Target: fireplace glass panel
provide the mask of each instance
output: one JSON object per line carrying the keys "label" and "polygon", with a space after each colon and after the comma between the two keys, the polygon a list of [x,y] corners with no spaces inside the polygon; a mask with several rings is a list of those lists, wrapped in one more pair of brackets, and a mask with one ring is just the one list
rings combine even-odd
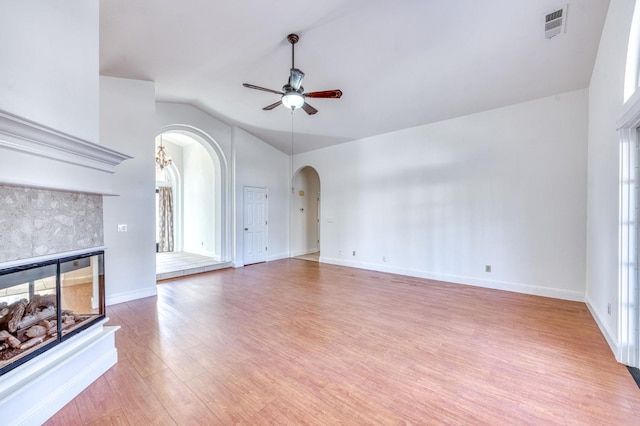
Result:
{"label": "fireplace glass panel", "polygon": [[15,267],[0,270],[0,376],[105,317],[104,286],[104,251]]}
{"label": "fireplace glass panel", "polygon": [[56,307],[57,303],[56,283],[57,267],[56,263],[33,265],[0,272],[0,371],[8,365],[19,362],[48,344],[53,343],[57,340],[57,329],[56,325],[57,313]]}
{"label": "fireplace glass panel", "polygon": [[91,323],[93,319],[100,318],[104,311],[104,307],[100,303],[100,293],[101,285],[104,281],[103,254],[98,254],[92,256],[60,262],[60,280],[62,313],[63,336],[73,332],[87,323]]}

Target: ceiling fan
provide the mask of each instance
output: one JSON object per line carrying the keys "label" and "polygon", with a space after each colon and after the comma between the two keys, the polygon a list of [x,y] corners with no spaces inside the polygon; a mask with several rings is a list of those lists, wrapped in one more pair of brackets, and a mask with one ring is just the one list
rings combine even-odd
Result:
{"label": "ceiling fan", "polygon": [[311,115],[315,114],[319,111],[307,103],[305,98],[340,98],[342,95],[342,91],[338,89],[334,90],[320,91],[305,93],[302,84],[305,74],[294,66],[294,45],[298,42],[299,38],[297,34],[290,34],[286,37],[292,47],[292,63],[288,83],[283,86],[281,91],[274,90],[246,83],[242,83],[244,87],[264,91],[281,95],[281,100],[263,108],[263,110],[271,110],[282,104],[286,107],[292,110],[302,108],[307,114]]}

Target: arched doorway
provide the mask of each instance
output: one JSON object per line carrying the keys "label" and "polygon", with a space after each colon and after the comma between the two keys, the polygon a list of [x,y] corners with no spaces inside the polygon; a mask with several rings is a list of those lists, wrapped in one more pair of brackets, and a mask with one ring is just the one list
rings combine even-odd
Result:
{"label": "arched doorway", "polygon": [[292,207],[291,218],[292,224],[291,237],[291,250],[292,256],[306,260],[311,260],[318,261],[320,254],[320,212],[321,200],[320,179],[318,173],[313,167],[305,166],[298,170],[294,176],[293,181]]}
{"label": "arched doorway", "polygon": [[[158,213],[156,219],[157,237],[156,278],[160,280],[218,269],[230,265],[228,210],[227,165],[223,154],[213,139],[203,132],[190,127],[176,125],[166,127],[156,138],[156,153],[161,142],[173,163],[161,171],[156,164],[156,205]],[[164,243],[168,233],[174,241],[172,246]],[[172,202],[166,203],[166,194],[170,194]],[[171,221],[165,220],[169,214],[173,217]],[[171,208],[170,212],[162,211]]]}

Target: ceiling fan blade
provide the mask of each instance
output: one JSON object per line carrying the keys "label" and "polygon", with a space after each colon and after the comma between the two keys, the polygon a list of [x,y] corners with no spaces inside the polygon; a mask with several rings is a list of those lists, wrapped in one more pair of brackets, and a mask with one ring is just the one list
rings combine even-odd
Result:
{"label": "ceiling fan blade", "polygon": [[313,107],[306,102],[302,105],[302,109],[309,115],[313,115],[317,113],[319,111]]}
{"label": "ceiling fan blade", "polygon": [[282,104],[281,100],[279,100],[279,101],[267,106],[262,109],[264,110],[271,110]]}
{"label": "ceiling fan blade", "polygon": [[296,90],[300,89],[303,80],[305,75],[302,71],[296,68],[292,68],[290,73],[289,84],[291,86]]}
{"label": "ceiling fan blade", "polygon": [[305,93],[304,95],[305,97],[316,98],[340,98],[342,95],[342,91],[338,89],[334,90],[320,91],[315,92]]}
{"label": "ceiling fan blade", "polygon": [[259,90],[269,92],[271,93],[283,95],[283,92],[270,89],[254,85],[246,83],[243,83],[243,86],[247,88]]}

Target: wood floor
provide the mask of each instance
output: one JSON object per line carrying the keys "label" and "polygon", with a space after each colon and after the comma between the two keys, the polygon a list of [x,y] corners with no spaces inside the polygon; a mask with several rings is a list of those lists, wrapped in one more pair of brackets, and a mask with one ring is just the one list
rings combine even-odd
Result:
{"label": "wood floor", "polygon": [[108,307],[109,323],[123,326],[116,336],[120,362],[52,418],[46,425],[112,424],[117,425],[343,424],[566,425],[604,424],[611,425],[640,424],[640,391],[624,366],[617,363],[584,304],[372,272],[291,259],[212,272],[159,284],[159,296]]}

